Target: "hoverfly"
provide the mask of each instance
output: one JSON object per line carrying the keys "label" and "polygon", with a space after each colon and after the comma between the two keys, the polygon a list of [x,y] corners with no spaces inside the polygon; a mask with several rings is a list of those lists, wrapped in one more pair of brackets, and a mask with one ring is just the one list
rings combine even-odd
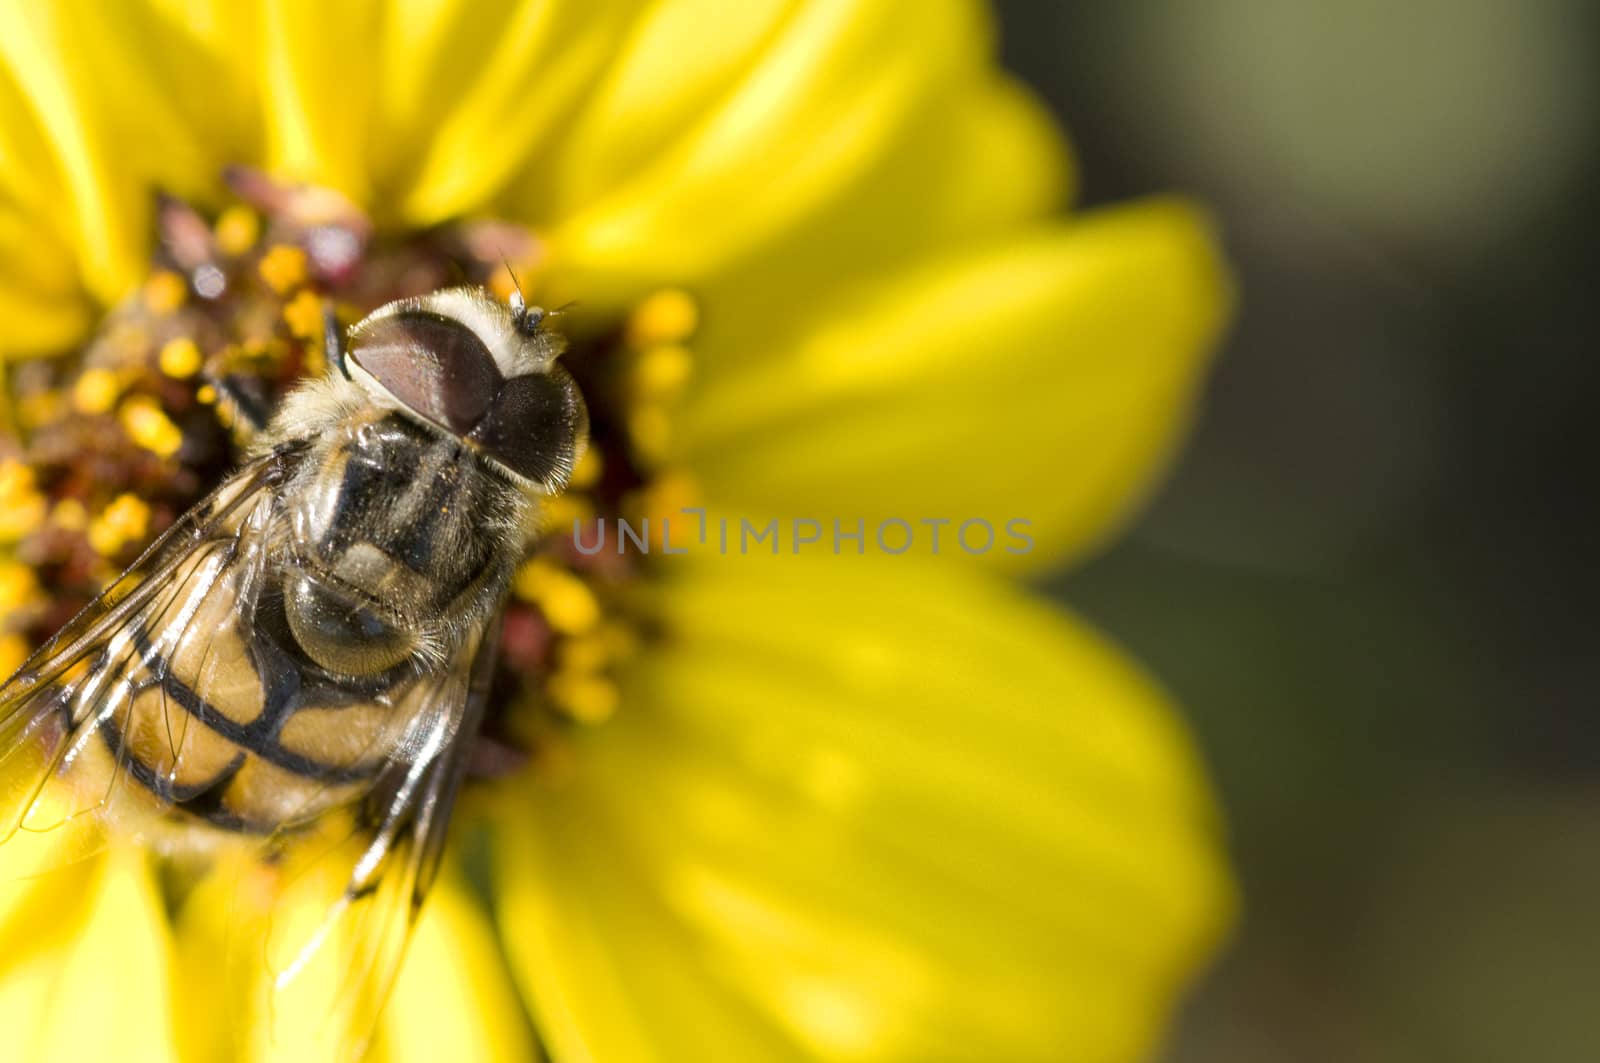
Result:
{"label": "hoverfly", "polygon": [[178,521],[99,597],[30,658],[0,689],[0,847],[36,832],[81,832],[93,846],[113,834],[186,856],[243,844],[276,861],[301,838],[317,839],[316,874],[334,884],[317,925],[277,963],[276,978],[287,981],[332,938],[346,942],[340,970],[352,978],[391,978],[409,925],[437,870],[449,815],[482,714],[495,650],[496,623],[515,567],[533,541],[541,499],[564,490],[587,441],[587,408],[573,379],[557,362],[565,342],[518,293],[506,304],[479,288],[453,288],[384,305],[343,335],[330,310],[325,313],[326,376],[300,384],[257,432],[241,468]]}

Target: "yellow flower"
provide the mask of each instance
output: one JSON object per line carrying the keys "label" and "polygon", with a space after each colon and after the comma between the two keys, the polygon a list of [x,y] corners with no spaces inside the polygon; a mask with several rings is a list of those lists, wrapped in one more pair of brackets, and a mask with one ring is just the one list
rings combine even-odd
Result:
{"label": "yellow flower", "polygon": [[[1037,600],[1014,579],[1080,557],[1119,527],[1161,469],[1186,421],[1228,298],[1209,224],[1191,205],[1164,200],[1065,217],[1070,163],[1035,101],[995,67],[990,19],[973,2],[909,0],[531,0],[506,4],[146,1],[0,4],[0,350],[13,360],[74,348],[88,336],[158,350],[173,339],[109,330],[108,308],[132,297],[159,321],[194,297],[150,265],[157,189],[221,214],[214,237],[226,256],[258,248],[259,218],[228,200],[220,175],[239,162],[331,190],[305,211],[365,210],[381,233],[405,234],[467,216],[508,217],[533,234],[533,251],[511,251],[548,306],[575,299],[574,330],[617,335],[631,367],[614,413],[644,479],[622,504],[688,537],[700,518],[711,533],[684,556],[643,558],[601,593],[542,554],[518,580],[520,609],[545,611],[558,646],[549,696],[568,722],[550,756],[476,798],[458,817],[485,839],[490,914],[459,871],[446,873],[425,910],[374,1050],[382,1058],[534,1059],[536,1035],[555,1060],[1137,1059],[1153,1051],[1176,997],[1224,932],[1232,905],[1215,812],[1188,739],[1162,694],[1102,636]],[[212,1059],[229,1000],[206,1002],[210,907],[196,899],[172,925],[148,854],[125,848],[0,894],[0,1019],[10,1059]],[[149,392],[121,401],[148,462],[175,469],[183,437]],[[265,251],[260,276],[291,305],[316,264],[294,248]],[[776,522],[782,552],[718,550],[716,529]],[[9,482],[31,506],[13,541],[46,521],[30,472],[12,461]],[[246,1056],[295,1051],[245,1033]],[[650,625],[613,623],[617,601]],[[7,843],[9,870],[34,857]],[[978,550],[984,524],[1003,538]]]}

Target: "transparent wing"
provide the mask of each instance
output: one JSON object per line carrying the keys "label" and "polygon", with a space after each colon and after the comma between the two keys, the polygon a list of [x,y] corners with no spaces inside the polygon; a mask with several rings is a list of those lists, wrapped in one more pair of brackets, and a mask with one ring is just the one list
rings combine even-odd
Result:
{"label": "transparent wing", "polygon": [[[36,873],[95,851],[112,828],[143,835],[166,806],[185,796],[178,770],[195,768],[194,757],[180,758],[182,734],[162,734],[170,749],[169,796],[162,797],[159,786],[127,786],[130,759],[105,738],[110,732],[132,735],[145,720],[159,720],[164,730],[174,719],[171,713],[150,711],[167,690],[159,681],[166,661],[197,647],[204,614],[226,609],[225,590],[258,582],[267,557],[263,530],[274,487],[292,473],[301,451],[290,445],[248,464],[178,521],[118,579],[39,650],[0,689],[0,850],[7,871]],[[20,847],[34,849],[27,859],[6,850]]]}
{"label": "transparent wing", "polygon": [[[420,905],[436,874],[450,812],[482,712],[495,646],[489,631],[472,632],[446,665],[364,683],[329,675],[294,653],[281,610],[281,524],[275,489],[296,471],[305,449],[287,446],[248,465],[184,517],[121,577],[0,687],[0,878],[37,875],[97,851],[112,835],[138,839],[170,855],[183,885],[169,897],[184,940],[201,943],[192,995],[214,998],[219,1055],[254,1056],[261,1050],[357,1058],[371,1037]],[[267,1042],[247,1050],[239,1039]],[[214,977],[221,957],[227,977]]]}
{"label": "transparent wing", "polygon": [[[448,668],[419,690],[414,722],[403,742],[413,752],[390,762],[369,793],[344,816],[329,816],[315,838],[293,838],[277,872],[264,940],[267,1015],[259,1025],[278,1051],[324,1051],[331,1046],[337,1058],[358,1059],[368,1046],[399,967],[410,932],[439,867],[453,804],[464,776],[471,742],[482,718],[495,651],[493,632],[478,640],[454,667]],[[246,978],[261,968],[245,960]]]}

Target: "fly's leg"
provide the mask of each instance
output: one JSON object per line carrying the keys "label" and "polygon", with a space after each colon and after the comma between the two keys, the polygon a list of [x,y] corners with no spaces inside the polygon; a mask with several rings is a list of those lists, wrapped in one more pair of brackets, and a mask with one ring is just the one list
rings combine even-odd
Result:
{"label": "fly's leg", "polygon": [[346,364],[346,353],[343,345],[342,334],[337,318],[331,304],[324,302],[323,311],[324,333],[324,352],[327,365],[336,367],[342,376],[347,380],[352,379]]}
{"label": "fly's leg", "polygon": [[[214,391],[220,418],[229,429],[236,444],[246,449],[266,427],[271,417],[271,402],[264,385],[254,377],[231,375],[207,376],[206,381]],[[345,379],[351,379],[347,363],[341,328],[331,304],[325,303],[323,309],[323,341],[326,364],[336,368]]]}
{"label": "fly's leg", "polygon": [[216,394],[215,403],[219,419],[228,429],[238,447],[247,448],[266,426],[270,416],[270,399],[263,384],[254,378],[230,374],[205,377],[206,382]]}

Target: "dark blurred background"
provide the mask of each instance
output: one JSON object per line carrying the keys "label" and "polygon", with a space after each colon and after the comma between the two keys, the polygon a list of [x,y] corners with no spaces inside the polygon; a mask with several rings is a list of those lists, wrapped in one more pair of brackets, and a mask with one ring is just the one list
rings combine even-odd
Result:
{"label": "dark blurred background", "polygon": [[1600,589],[1595,455],[1600,454],[1600,223],[1600,5],[1574,0],[1351,0],[1319,5],[1260,0],[1097,3],[1002,1],[1005,59],[1043,93],[1071,131],[1087,205],[1177,189],[1207,200],[1221,216],[1243,297],[1195,438],[1152,508],[1112,551],[1050,587],[1124,642],[1177,694],[1201,739],[1226,806],[1247,909],[1232,946],[1186,1010],[1167,1053],[1173,1063],[1280,1061],[1585,1061],[1600,1058]]}

